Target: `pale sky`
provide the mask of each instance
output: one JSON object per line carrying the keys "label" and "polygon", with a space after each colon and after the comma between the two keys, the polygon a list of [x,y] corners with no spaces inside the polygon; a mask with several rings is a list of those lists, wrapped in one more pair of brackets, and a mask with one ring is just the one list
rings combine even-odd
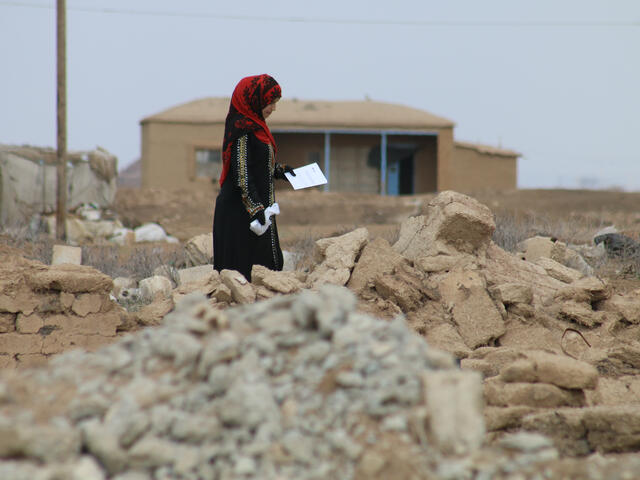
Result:
{"label": "pale sky", "polygon": [[[67,0],[68,149],[104,148],[118,156],[120,170],[140,157],[140,119],[181,103],[206,96],[229,96],[238,80],[247,75],[269,73],[282,85],[284,97],[321,100],[373,100],[396,103],[426,110],[456,122],[454,138],[512,149],[523,153],[518,165],[519,188],[621,188],[640,192],[640,0],[447,0],[327,0],[312,2],[296,0],[225,2],[208,0]],[[0,143],[56,147],[55,0],[0,1]]]}

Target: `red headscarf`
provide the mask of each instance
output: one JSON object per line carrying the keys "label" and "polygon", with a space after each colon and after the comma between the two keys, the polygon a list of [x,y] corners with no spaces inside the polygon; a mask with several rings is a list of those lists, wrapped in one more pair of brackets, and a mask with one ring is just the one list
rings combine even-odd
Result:
{"label": "red headscarf", "polygon": [[249,132],[253,132],[258,139],[266,144],[271,144],[275,152],[276,148],[275,141],[263,117],[262,110],[281,96],[281,89],[278,83],[269,75],[263,74],[243,78],[237,85],[233,93],[229,110],[226,120],[222,154],[223,162],[220,178],[220,185],[222,185],[229,171],[232,145],[236,139]]}

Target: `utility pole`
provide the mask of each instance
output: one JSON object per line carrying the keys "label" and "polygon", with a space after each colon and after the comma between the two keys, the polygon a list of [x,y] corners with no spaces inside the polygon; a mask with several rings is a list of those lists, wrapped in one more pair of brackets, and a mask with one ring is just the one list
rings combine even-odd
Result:
{"label": "utility pole", "polygon": [[66,225],[67,183],[66,173],[67,155],[66,102],[66,0],[57,0],[57,5],[56,9],[57,17],[57,203],[56,226],[56,239],[66,241]]}

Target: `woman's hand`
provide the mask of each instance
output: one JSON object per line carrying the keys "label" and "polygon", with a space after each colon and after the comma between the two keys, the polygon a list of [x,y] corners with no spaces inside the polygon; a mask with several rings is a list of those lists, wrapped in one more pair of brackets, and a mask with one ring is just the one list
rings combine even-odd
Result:
{"label": "woman's hand", "polygon": [[296,175],[293,168],[287,165],[281,165],[277,164],[274,170],[274,177],[277,179],[281,179],[285,180],[286,178],[285,173],[289,173],[293,176],[297,176]]}
{"label": "woman's hand", "polygon": [[266,223],[265,214],[264,210],[259,210],[252,218],[251,216],[250,223],[254,222],[252,221],[257,219],[259,223],[264,226]]}

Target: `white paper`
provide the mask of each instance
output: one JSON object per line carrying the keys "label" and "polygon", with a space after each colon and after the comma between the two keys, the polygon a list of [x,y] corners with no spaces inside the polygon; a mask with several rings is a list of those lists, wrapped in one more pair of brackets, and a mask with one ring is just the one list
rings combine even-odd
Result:
{"label": "white paper", "polygon": [[326,184],[327,180],[317,163],[313,163],[294,169],[296,176],[294,176],[289,173],[284,174],[294,189],[295,190]]}

